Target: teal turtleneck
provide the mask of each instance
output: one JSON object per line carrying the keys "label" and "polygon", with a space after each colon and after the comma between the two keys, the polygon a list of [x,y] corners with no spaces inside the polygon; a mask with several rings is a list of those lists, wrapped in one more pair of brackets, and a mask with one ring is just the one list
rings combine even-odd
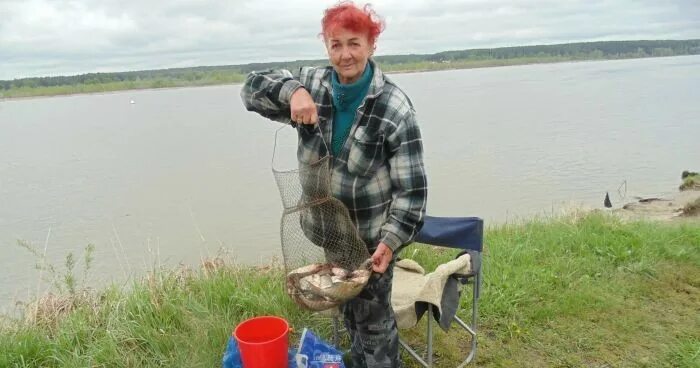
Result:
{"label": "teal turtleneck", "polygon": [[362,102],[367,93],[373,76],[373,72],[371,64],[367,63],[363,73],[357,81],[347,84],[342,84],[339,80],[336,72],[332,71],[332,98],[334,110],[332,129],[332,137],[331,148],[333,156],[338,156],[348,136],[355,118],[356,111]]}

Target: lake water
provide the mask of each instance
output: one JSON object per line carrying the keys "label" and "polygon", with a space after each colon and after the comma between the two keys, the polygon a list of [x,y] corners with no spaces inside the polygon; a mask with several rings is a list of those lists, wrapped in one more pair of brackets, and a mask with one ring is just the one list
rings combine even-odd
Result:
{"label": "lake water", "polygon": [[[36,292],[38,273],[34,268],[37,259],[17,244],[19,239],[31,243],[58,266],[69,251],[80,253],[88,243],[97,247],[89,283],[126,280],[129,275],[139,275],[153,265],[193,264],[222,248],[243,263],[259,263],[279,254],[279,221],[282,207],[269,165],[277,125],[244,110],[239,100],[239,85],[123,92],[107,94],[0,101],[0,304],[4,309]],[[424,136],[425,156],[429,177],[429,214],[449,216],[478,215],[491,224],[556,213],[572,206],[600,207],[607,190],[616,207],[635,196],[661,195],[676,189],[683,169],[700,169],[700,56],[553,64],[392,75],[413,100]],[[293,156],[293,147],[283,146],[279,154]]]}

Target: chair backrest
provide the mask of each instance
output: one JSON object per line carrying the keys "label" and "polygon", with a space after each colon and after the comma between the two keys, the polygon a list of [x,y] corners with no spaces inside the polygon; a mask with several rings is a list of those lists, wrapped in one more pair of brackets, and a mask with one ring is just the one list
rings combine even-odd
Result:
{"label": "chair backrest", "polygon": [[414,239],[416,242],[433,245],[481,252],[483,247],[483,219],[476,217],[438,217],[426,216],[424,220],[424,224],[421,230]]}

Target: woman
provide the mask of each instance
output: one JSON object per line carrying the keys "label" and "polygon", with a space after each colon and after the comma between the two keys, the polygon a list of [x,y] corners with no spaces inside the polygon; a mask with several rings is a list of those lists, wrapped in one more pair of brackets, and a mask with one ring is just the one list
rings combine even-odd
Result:
{"label": "woman", "polygon": [[384,27],[369,6],[360,9],[352,3],[344,2],[326,10],[322,22],[322,35],[331,66],[323,68],[303,67],[295,74],[282,70],[250,73],[240,95],[247,109],[275,121],[300,124],[298,160],[308,163],[330,154],[332,158],[331,188],[333,195],[344,203],[372,255],[374,275],[361,293],[343,306],[345,323],[352,340],[352,360],[355,367],[400,367],[397,327],[390,301],[391,285],[395,252],[411,241],[422,226],[427,196],[427,185],[424,167],[421,136],[410,100],[396,85],[385,76],[371,57],[375,48],[375,42]]}

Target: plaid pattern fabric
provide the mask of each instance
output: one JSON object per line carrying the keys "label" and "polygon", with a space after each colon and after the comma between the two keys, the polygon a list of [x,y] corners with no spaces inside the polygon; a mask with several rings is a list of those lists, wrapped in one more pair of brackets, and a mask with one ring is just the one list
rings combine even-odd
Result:
{"label": "plaid pattern fabric", "polygon": [[[426,208],[427,194],[427,183],[423,159],[422,139],[411,101],[395,84],[384,75],[372,59],[374,74],[366,97],[358,109],[350,133],[339,154],[332,159],[331,188],[333,195],[345,204],[362,238],[372,251],[381,241],[394,250],[410,242],[421,228]],[[294,74],[286,70],[272,70],[249,73],[241,91],[241,97],[246,108],[272,120],[294,125],[290,118],[289,98],[299,88],[306,88],[318,106],[319,125],[302,125],[298,126],[299,138],[298,159],[300,164],[313,163],[329,153],[328,148],[332,139],[332,104],[331,67],[320,68],[304,67]]]}

